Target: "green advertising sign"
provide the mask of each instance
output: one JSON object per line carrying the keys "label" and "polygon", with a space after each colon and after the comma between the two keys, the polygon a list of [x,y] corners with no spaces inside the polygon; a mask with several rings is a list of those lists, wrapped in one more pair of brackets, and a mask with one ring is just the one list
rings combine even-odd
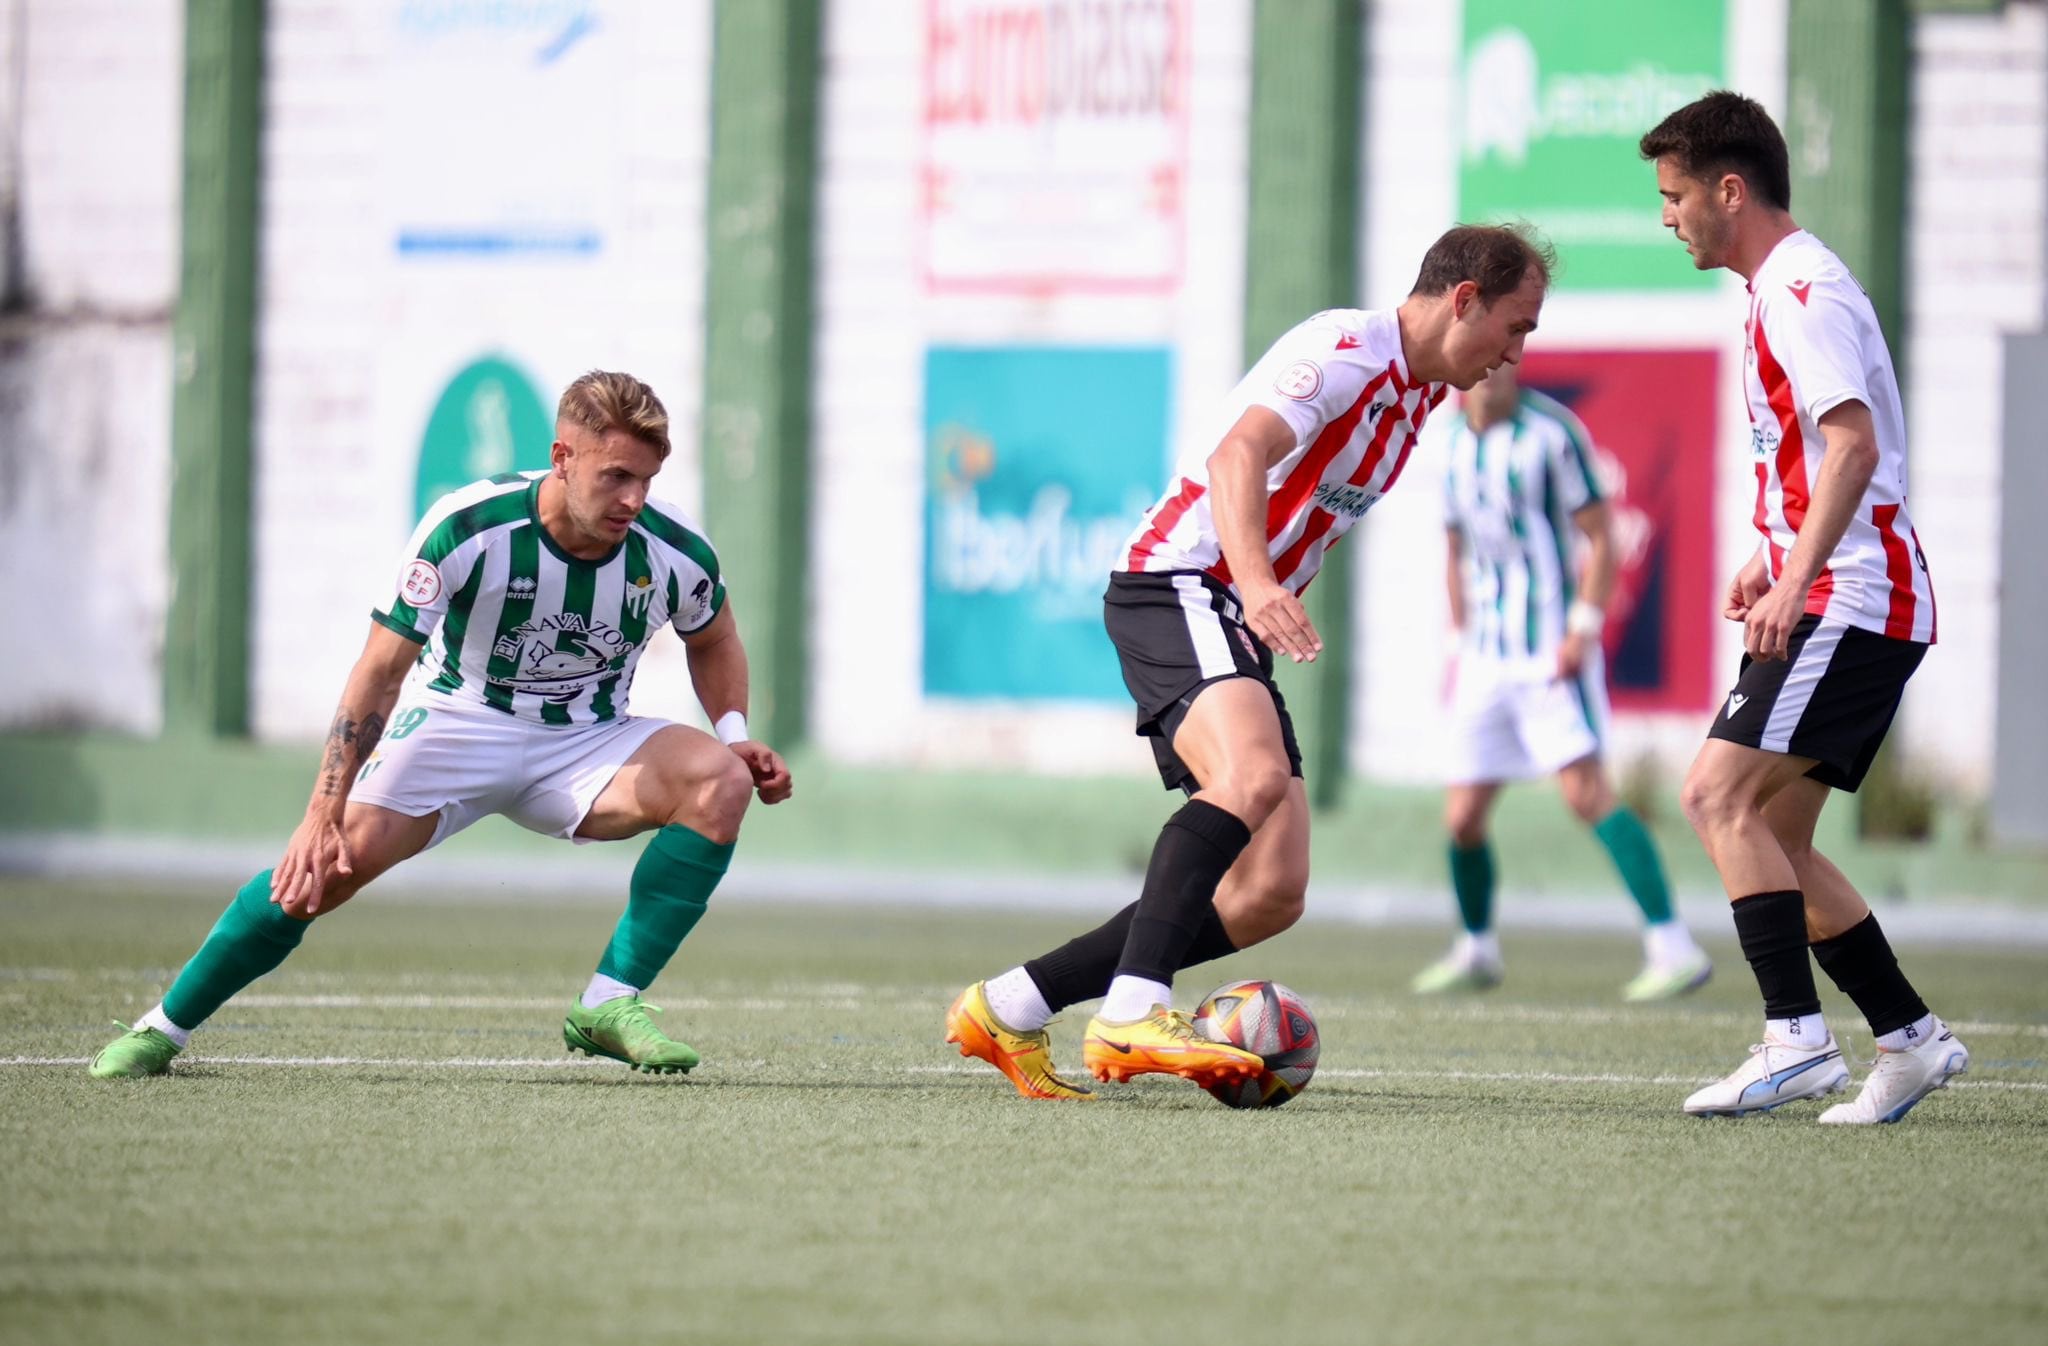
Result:
{"label": "green advertising sign", "polygon": [[1556,244],[1562,265],[1557,287],[1577,291],[1705,289],[1717,283],[1714,274],[1698,272],[1661,224],[1653,169],[1638,158],[1637,140],[1669,112],[1724,83],[1725,0],[1576,0],[1572,3],[1531,4],[1526,0],[1465,0],[1462,56],[1462,117],[1458,218],[1473,223],[1526,219]]}
{"label": "green advertising sign", "polygon": [[499,357],[486,356],[471,363],[454,376],[438,398],[423,435],[416,479],[415,518],[422,517],[435,500],[450,490],[505,472],[548,468],[553,434],[553,416],[530,379],[516,366]]}

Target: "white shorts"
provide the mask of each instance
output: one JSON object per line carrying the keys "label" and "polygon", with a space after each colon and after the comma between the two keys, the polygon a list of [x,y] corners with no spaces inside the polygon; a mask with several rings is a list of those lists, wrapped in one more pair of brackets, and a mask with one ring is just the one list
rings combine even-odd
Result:
{"label": "white shorts", "polygon": [[1560,680],[1548,664],[1490,659],[1467,653],[1460,655],[1452,698],[1445,756],[1449,784],[1491,783],[1550,775],[1583,758],[1601,753],[1608,717],[1603,662],[1595,650],[1576,679]]}
{"label": "white shorts", "polygon": [[594,725],[548,726],[519,719],[496,710],[430,694],[416,694],[399,701],[375,750],[359,771],[349,799],[413,817],[439,813],[430,848],[491,813],[501,814],[531,831],[586,842],[573,834],[611,779],[641,745],[671,722],[655,718],[630,716]]}

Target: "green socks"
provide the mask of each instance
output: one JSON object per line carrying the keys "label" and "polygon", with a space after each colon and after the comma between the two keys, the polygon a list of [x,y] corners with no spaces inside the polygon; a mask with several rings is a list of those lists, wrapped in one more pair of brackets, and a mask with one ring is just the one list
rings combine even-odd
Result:
{"label": "green socks", "polygon": [[1454,891],[1464,929],[1478,935],[1489,929],[1496,880],[1493,855],[1489,842],[1482,841],[1478,846],[1468,849],[1452,844],[1448,853]]}
{"label": "green socks", "polygon": [[239,890],[201,946],[179,973],[163,1002],[163,1013],[180,1028],[195,1030],[235,993],[279,966],[299,944],[311,922],[294,919],[270,901],[271,871],[263,871]]}
{"label": "green socks", "polygon": [[627,907],[599,964],[598,974],[642,990],[653,982],[707,909],[708,899],[728,868],[734,845],[714,843],[687,827],[671,823],[653,835],[633,873]]}
{"label": "green socks", "polygon": [[1618,807],[1592,829],[1605,847],[1648,924],[1657,925],[1673,920],[1673,909],[1667,881],[1654,841],[1636,814],[1627,807]]}

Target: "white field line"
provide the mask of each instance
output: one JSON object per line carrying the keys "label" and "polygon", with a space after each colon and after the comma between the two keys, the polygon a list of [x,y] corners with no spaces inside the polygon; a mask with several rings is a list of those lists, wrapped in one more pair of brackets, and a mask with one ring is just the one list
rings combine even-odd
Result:
{"label": "white field line", "polygon": [[[1310,1004],[1320,1020],[1393,1021],[1424,1017],[1437,1022],[1579,1025],[1632,1025],[1679,1022],[1709,1026],[1755,1026],[1753,1015],[1721,1011],[1696,1012],[1676,1006],[1635,1009],[1595,1007],[1547,1008],[1507,1004],[1479,1005],[1417,1002],[1397,1005],[1356,1001],[1338,997],[1314,997]],[[762,996],[664,995],[656,988],[650,1001],[672,1011],[694,1013],[854,1012],[859,1011],[938,1012],[958,988],[861,987],[841,982]],[[509,989],[498,994],[253,993],[235,997],[232,1006],[255,1009],[554,1010],[566,1005],[572,994],[566,989],[518,994]],[[1964,1035],[2048,1038],[2048,1024],[1955,1020],[1949,1026]],[[79,977],[69,969],[0,967],[0,981],[63,981]],[[110,981],[161,982],[161,975],[137,970],[102,969],[86,975]],[[1853,1017],[1841,1021],[1851,1026],[1861,1022]]]}
{"label": "white field line", "polygon": [[[497,1069],[572,1069],[615,1068],[614,1063],[576,1058],[446,1058],[225,1056],[193,1059],[211,1065],[317,1068],[349,1067],[454,1070]],[[1673,1086],[1706,1083],[1713,1077],[1646,1075],[1356,1069],[1328,1069],[1317,1072],[1324,1078],[1526,1083],[1533,1084],[1610,1084],[1636,1086]],[[90,1057],[13,1057],[0,1057],[0,1067],[77,1067],[89,1064]],[[882,1073],[906,1075],[961,1075],[986,1073],[983,1067],[942,1065],[897,1067]],[[2048,1082],[1989,1080],[1956,1082],[1951,1088],[2048,1091]],[[765,1061],[723,1062],[723,1070],[707,1065],[707,1073],[763,1068]]]}

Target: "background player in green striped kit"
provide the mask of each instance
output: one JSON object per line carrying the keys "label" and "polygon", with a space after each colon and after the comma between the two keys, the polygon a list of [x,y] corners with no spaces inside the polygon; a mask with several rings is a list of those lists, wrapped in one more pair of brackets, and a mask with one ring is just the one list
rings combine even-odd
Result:
{"label": "background player in green striped kit", "polygon": [[[332,912],[385,871],[491,812],[577,842],[620,840],[654,830],[633,874],[626,909],[563,1030],[568,1047],[653,1072],[688,1071],[699,1055],[655,1027],[641,996],[700,918],[728,863],[750,797],[777,804],[792,792],[787,766],[745,729],[749,668],[712,548],[675,509],[647,498],[670,449],[666,411],[648,386],[627,374],[592,371],[570,384],[559,403],[551,469],[476,482],[439,500],[413,535],[391,605],[374,613],[368,641],[345,685],[308,810],[276,866],[243,886],[160,1003],[93,1060],[95,1077],[161,1075],[193,1032],[237,991],[283,963],[315,917]],[[684,640],[693,686],[718,735],[626,712],[639,652],[664,623]]]}
{"label": "background player in green striped kit", "polygon": [[[1554,773],[1568,805],[1606,848],[1644,917],[1645,966],[1623,991],[1630,1000],[1661,999],[1690,991],[1708,980],[1712,965],[1675,914],[1655,843],[1633,811],[1618,804],[1600,757],[1607,715],[1600,637],[1615,570],[1608,507],[1594,471],[1591,445],[1579,420],[1554,400],[1518,386],[1516,365],[1507,363],[1467,393],[1449,438],[1445,493],[1449,595],[1457,642],[1446,808],[1450,869],[1463,930],[1449,955],[1417,975],[1413,989],[1423,993],[1492,987],[1502,979],[1503,963],[1492,923],[1496,872],[1487,830],[1489,812],[1503,782]],[[1587,539],[1583,584],[1576,583],[1572,530]]]}

